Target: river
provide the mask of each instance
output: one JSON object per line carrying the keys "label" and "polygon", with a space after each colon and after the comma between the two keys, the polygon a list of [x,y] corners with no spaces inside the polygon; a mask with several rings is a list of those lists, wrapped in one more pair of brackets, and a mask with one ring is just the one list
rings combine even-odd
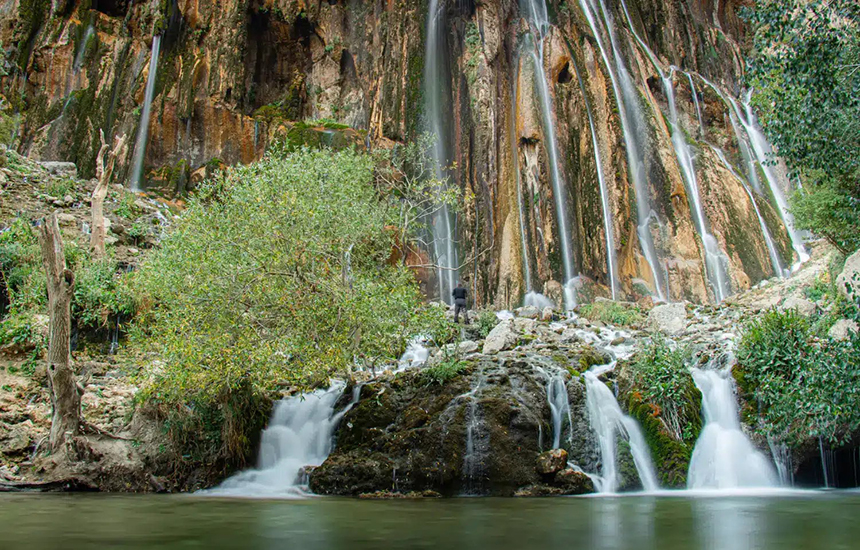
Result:
{"label": "river", "polygon": [[829,491],[771,495],[705,496],[678,495],[531,499],[500,499],[478,498],[378,501],[323,498],[296,500],[247,500],[180,496],[42,495],[0,495],[0,545],[4,550],[61,548],[76,549],[104,548],[159,549],[219,548],[327,550],[384,548],[389,549],[526,550],[569,549],[618,549],[657,550],[826,549],[857,548],[860,542],[860,492]]}

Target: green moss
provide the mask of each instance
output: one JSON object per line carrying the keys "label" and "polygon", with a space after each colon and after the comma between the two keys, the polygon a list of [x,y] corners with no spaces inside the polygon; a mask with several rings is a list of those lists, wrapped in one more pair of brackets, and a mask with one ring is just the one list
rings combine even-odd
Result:
{"label": "green moss", "polygon": [[18,23],[20,31],[21,40],[18,44],[19,56],[18,61],[19,67],[23,70],[27,66],[38,31],[46,21],[49,14],[51,4],[50,0],[20,0],[18,8]]}

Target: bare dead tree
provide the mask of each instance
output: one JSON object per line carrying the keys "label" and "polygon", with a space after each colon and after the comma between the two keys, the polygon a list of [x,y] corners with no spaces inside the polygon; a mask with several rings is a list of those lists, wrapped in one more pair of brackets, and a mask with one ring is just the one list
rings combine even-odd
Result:
{"label": "bare dead tree", "polygon": [[[113,173],[118,159],[126,156],[127,151],[126,134],[116,138],[113,147],[108,154],[108,145],[105,140],[104,132],[100,129],[100,136],[101,146],[97,155],[96,166],[96,173],[98,182],[92,196],[92,214],[91,247],[94,258],[103,258],[105,254],[105,240],[106,232],[104,216],[104,202]],[[106,165],[104,156],[107,152],[107,160]]]}
{"label": "bare dead tree", "polygon": [[60,449],[67,437],[77,435],[80,428],[80,395],[71,363],[70,344],[70,306],[74,285],[74,274],[66,265],[63,245],[56,215],[54,212],[48,219],[41,220],[38,234],[47,280],[49,311],[49,339],[47,371],[53,410],[50,438],[50,446],[53,451]]}

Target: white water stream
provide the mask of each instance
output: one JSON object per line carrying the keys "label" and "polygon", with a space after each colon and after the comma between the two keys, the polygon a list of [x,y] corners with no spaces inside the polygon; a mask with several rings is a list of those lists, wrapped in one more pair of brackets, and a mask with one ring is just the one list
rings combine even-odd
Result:
{"label": "white water stream", "polygon": [[141,116],[139,121],[137,138],[136,140],[131,174],[130,179],[130,187],[132,191],[141,191],[140,179],[142,175],[144,158],[147,145],[148,131],[151,107],[155,87],[161,39],[160,35],[153,36],[151,56],[143,106],[141,112]]}
{"label": "white water stream", "polygon": [[695,446],[689,468],[687,483],[688,489],[721,489],[778,487],[778,478],[773,466],[766,456],[756,449],[741,428],[731,368],[718,370],[714,369],[705,370],[693,369],[692,374],[695,384],[702,394],[705,424]]}
{"label": "white water stream", "polygon": [[[613,18],[604,5],[603,0],[579,0],[580,5],[592,31],[608,73],[617,102],[627,157],[629,178],[633,184],[636,196],[638,223],[637,231],[643,254],[651,270],[656,293],[659,300],[664,301],[668,299],[665,273],[659,261],[651,230],[652,219],[659,224],[659,219],[651,204],[651,195],[645,171],[645,132],[647,127],[639,102],[639,95],[633,83],[617,45]],[[602,21],[611,45],[610,49],[605,46],[597,16],[598,6],[603,16]],[[611,48],[613,62],[608,56]]]}
{"label": "white water stream", "polygon": [[522,0],[521,11],[526,15],[537,37],[528,34],[523,38],[525,47],[532,60],[535,74],[535,84],[540,103],[544,134],[545,148],[548,160],[550,177],[555,205],[565,282],[564,288],[565,306],[568,312],[577,306],[575,288],[570,282],[575,277],[573,261],[571,235],[568,225],[566,201],[566,185],[561,176],[559,165],[559,157],[553,115],[552,101],[549,90],[548,79],[544,69],[544,39],[549,29],[549,24],[545,3],[541,0]]}
{"label": "white water stream", "polygon": [[616,493],[620,482],[618,468],[617,443],[619,435],[628,441],[635,466],[644,490],[648,492],[656,491],[659,487],[655,470],[650,455],[650,451],[640,427],[635,420],[622,412],[613,393],[599,377],[615,368],[614,362],[594,368],[583,374],[587,391],[586,402],[590,424],[597,437],[602,466],[600,474],[591,476],[599,493]]}
{"label": "white water stream", "polygon": [[307,478],[303,469],[307,466],[319,466],[325,461],[332,449],[335,430],[343,415],[357,403],[361,386],[354,386],[351,402],[339,412],[334,409],[346,387],[345,382],[335,381],[329,389],[289,397],[276,404],[268,426],[262,433],[257,467],[234,475],[217,487],[202,493],[217,496],[266,497],[301,497],[308,494]]}
{"label": "white water stream", "polygon": [[[450,109],[450,100],[446,91],[446,84],[448,77],[445,62],[447,52],[445,30],[446,7],[440,0],[430,0],[427,22],[424,75],[424,98],[428,129],[435,138],[432,150],[437,179],[444,180],[446,169],[451,159],[448,140],[449,135],[446,131],[446,109]],[[436,264],[438,286],[441,300],[448,304],[452,303],[451,291],[456,287],[458,276],[458,257],[454,237],[454,224],[447,204],[443,202],[437,208],[431,220],[433,252]]]}

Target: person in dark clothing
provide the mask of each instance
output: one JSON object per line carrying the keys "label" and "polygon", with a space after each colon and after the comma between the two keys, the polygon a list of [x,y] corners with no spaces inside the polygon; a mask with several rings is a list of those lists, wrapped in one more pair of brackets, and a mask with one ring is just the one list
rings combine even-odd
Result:
{"label": "person in dark clothing", "polygon": [[465,322],[466,326],[469,324],[468,311],[466,304],[467,290],[463,287],[462,282],[458,282],[457,287],[452,292],[452,296],[454,300],[455,307],[454,322],[458,324],[459,315],[462,310]]}

